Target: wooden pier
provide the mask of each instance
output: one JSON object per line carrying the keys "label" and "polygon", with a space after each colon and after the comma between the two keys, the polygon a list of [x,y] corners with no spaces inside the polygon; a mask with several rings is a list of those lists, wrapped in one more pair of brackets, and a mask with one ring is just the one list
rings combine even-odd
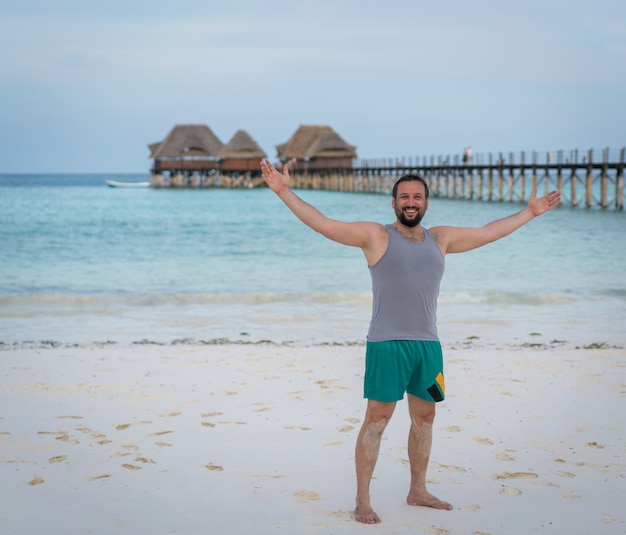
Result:
{"label": "wooden pier", "polygon": [[[562,204],[576,207],[624,210],[624,182],[625,148],[613,155],[609,149],[602,150],[600,158],[594,158],[593,149],[581,155],[576,151],[543,154],[532,152],[529,157],[523,152],[518,155],[477,155],[463,164],[459,155],[453,158],[439,157],[387,160],[355,160],[351,169],[319,169],[310,171],[296,168],[290,169],[291,185],[294,189],[307,189],[381,194],[390,194],[393,183],[402,175],[412,173],[425,177],[429,184],[431,197],[494,202],[514,202],[525,203],[536,186],[539,195],[555,189],[562,194]],[[204,187],[253,188],[266,186],[258,172],[247,171],[233,174],[218,173],[208,176],[195,175],[170,177],[168,183],[157,183],[154,175],[151,184],[155,187]]]}

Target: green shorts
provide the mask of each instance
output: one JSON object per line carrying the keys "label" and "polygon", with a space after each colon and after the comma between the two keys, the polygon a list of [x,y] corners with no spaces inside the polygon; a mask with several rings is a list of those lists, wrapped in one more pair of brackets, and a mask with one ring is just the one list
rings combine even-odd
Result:
{"label": "green shorts", "polygon": [[364,398],[385,402],[393,402],[403,399],[405,392],[425,400],[433,402],[443,401],[445,394],[445,386],[443,372],[443,356],[440,342],[436,341],[393,340],[378,342],[367,342],[366,349],[366,366],[364,382]]}

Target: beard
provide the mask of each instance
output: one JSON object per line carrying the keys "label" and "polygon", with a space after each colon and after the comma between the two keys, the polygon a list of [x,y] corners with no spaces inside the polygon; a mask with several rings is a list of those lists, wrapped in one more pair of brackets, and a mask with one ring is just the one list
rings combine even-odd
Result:
{"label": "beard", "polygon": [[413,218],[407,218],[402,210],[396,210],[396,215],[401,224],[407,227],[412,228],[418,226],[422,219],[423,215],[419,209],[416,214]]}

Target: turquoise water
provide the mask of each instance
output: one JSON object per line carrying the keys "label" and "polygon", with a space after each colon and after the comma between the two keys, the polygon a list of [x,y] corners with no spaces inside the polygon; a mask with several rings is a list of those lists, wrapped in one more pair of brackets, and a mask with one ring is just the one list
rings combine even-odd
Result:
{"label": "turquoise water", "polygon": [[[363,342],[366,334],[371,302],[369,274],[361,251],[329,242],[300,223],[269,190],[169,190],[108,188],[104,179],[146,181],[145,175],[0,175],[0,342],[7,344],[53,341],[66,344],[104,342],[211,342],[216,340],[327,343]],[[454,342],[477,336],[485,342],[503,343],[548,342],[558,339],[574,343],[626,344],[626,213],[561,207],[496,243],[462,255],[449,255],[440,297],[439,320],[441,338]],[[299,191],[300,196],[332,217],[348,220],[371,220],[387,223],[394,219],[388,196],[318,191]],[[443,224],[478,226],[521,209],[522,205],[432,199],[424,222],[427,227]]]}

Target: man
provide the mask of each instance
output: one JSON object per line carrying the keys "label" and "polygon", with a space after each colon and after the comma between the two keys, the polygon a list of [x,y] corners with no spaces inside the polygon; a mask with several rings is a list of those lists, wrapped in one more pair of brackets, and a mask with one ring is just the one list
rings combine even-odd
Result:
{"label": "man", "polygon": [[430,454],[436,402],[444,400],[443,358],[436,326],[436,305],[446,254],[468,251],[507,236],[534,218],[557,206],[561,196],[555,190],[538,199],[534,190],[526,208],[515,214],[478,228],[443,226],[426,229],[420,224],[428,208],[429,189],[426,180],[416,175],[405,175],[397,180],[392,190],[392,204],[396,217],[395,223],[386,225],[372,222],[345,222],[328,218],[289,189],[288,163],[284,165],[282,174],[266,159],[261,165],[262,174],[269,187],[302,222],[327,238],[342,244],[361,248],[370,270],[373,293],[373,311],[367,338],[364,397],[368,399],[365,417],[356,443],[355,456],[357,486],[355,520],[368,525],[382,522],[371,506],[369,488],[379,451],[382,434],[394,411],[397,402],[407,394],[411,422],[408,446],[411,478],[407,504],[449,510],[453,507],[429,493],[426,487],[426,473]]}

